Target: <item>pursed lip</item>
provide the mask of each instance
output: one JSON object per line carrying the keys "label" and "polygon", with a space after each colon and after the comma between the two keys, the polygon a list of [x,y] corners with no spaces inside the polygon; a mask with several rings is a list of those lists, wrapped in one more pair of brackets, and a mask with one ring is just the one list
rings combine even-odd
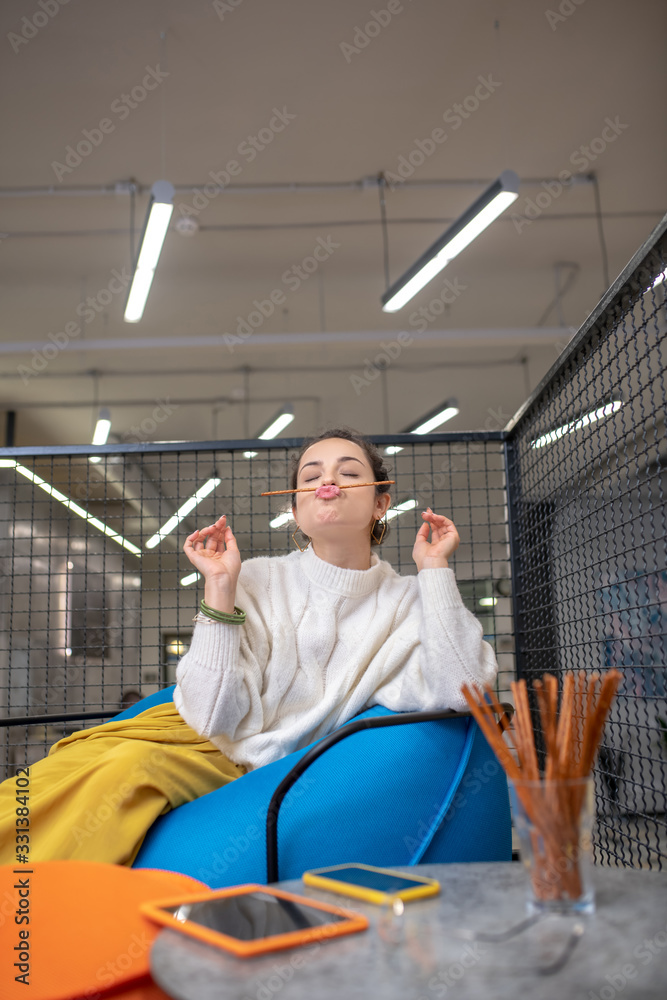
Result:
{"label": "pursed lip", "polygon": [[[336,499],[342,495],[342,491],[337,487],[321,487],[315,491],[315,495],[318,499],[322,499],[326,500],[331,499]],[[320,490],[333,490],[337,491],[330,496],[320,494]]]}

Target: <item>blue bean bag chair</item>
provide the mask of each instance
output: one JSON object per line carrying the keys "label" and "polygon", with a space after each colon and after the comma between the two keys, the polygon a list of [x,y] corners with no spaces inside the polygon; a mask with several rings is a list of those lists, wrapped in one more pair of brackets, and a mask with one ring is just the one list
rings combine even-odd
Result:
{"label": "blue bean bag chair", "polygon": [[[512,852],[510,809],[506,775],[474,719],[468,712],[447,718],[429,718],[444,713],[397,713],[376,705],[316,742],[232,781],[226,785],[159,817],[149,830],[132,867],[157,868],[183,873],[218,888],[249,882],[265,884],[282,879],[300,878],[305,869],[355,861],[380,866],[441,862],[510,861]],[[126,718],[173,698],[173,685],[138,702],[115,718]]]}

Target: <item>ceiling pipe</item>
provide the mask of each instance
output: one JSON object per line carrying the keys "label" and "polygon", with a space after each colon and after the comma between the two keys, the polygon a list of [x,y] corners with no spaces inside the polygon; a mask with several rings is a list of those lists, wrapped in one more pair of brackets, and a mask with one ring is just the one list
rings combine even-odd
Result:
{"label": "ceiling pipe", "polygon": [[[65,197],[94,197],[128,195],[133,192],[140,195],[150,193],[151,186],[130,181],[96,186],[42,186],[26,188],[0,188],[0,198]],[[243,194],[274,193],[278,194],[346,191],[364,191],[377,188],[379,181],[377,175],[347,182],[290,182],[267,184],[253,184],[218,186],[227,194]],[[428,188],[488,186],[495,178],[453,178],[415,181],[407,180],[401,183],[401,190],[412,188]],[[210,178],[195,184],[174,184],[174,191],[180,194],[192,194],[210,184]],[[557,178],[521,178],[521,185],[532,186],[557,182]],[[586,174],[572,176],[572,183],[593,183],[592,177]]]}
{"label": "ceiling pipe", "polygon": [[[535,328],[435,330],[421,332],[392,330],[303,333],[262,333],[254,332],[243,347],[298,345],[331,343],[348,344],[364,349],[366,344],[395,337],[402,333],[409,333],[410,345],[422,343],[453,343],[464,347],[470,344],[491,343],[501,342],[503,346],[514,344],[549,344],[562,337],[562,327],[541,327]],[[66,346],[68,354],[92,351],[124,351],[155,349],[192,349],[200,347],[221,348],[226,346],[224,334],[169,337],[99,338],[79,343],[71,342]],[[0,342],[0,354],[26,354],[33,350],[41,351],[44,347],[44,341]]]}
{"label": "ceiling pipe", "polygon": [[[190,398],[173,398],[169,395],[168,402],[173,406],[209,405],[213,406],[224,405],[244,405],[247,401],[243,399],[234,399],[217,396],[208,398],[201,396]],[[90,408],[92,404],[89,400],[76,400],[62,401],[47,401],[20,403],[20,409],[57,409]],[[155,405],[156,401],[155,397],[148,399],[127,399],[113,400],[104,398],[108,408],[113,408]],[[280,397],[268,398],[253,397],[252,404],[274,403],[284,403],[285,399],[284,395]],[[314,402],[319,405],[322,397],[312,396],[295,396],[289,395],[290,401],[300,401]],[[122,438],[117,438],[118,443],[123,443]]]}
{"label": "ceiling pipe", "polygon": [[[204,368],[151,369],[150,377],[178,377],[203,376],[209,377],[232,376],[240,374],[272,374],[317,373],[338,371],[349,372],[359,366],[349,364],[301,365],[284,367],[249,365],[221,368],[210,367]],[[459,368],[474,369],[523,363],[524,356],[522,352],[518,357],[468,361],[458,361],[424,362],[417,364],[396,364],[392,367],[396,370],[421,372],[438,368]],[[146,378],[146,372],[135,369],[130,370],[109,368],[98,372],[99,377],[106,379],[119,378]],[[40,380],[54,379],[90,378],[91,372],[88,369],[68,372],[40,372]],[[15,379],[17,375],[13,372],[0,372],[0,379]],[[232,397],[229,402],[245,402],[244,398]],[[220,402],[227,402],[226,398],[220,397]]]}

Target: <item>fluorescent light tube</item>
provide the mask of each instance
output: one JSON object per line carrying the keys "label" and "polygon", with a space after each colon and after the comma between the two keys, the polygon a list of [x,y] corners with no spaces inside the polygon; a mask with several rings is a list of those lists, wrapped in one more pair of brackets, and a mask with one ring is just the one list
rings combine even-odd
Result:
{"label": "fluorescent light tube", "polygon": [[142,318],[146,302],[166,235],[173,210],[174,187],[167,181],[158,181],[153,185],[152,196],[142,238],[137,262],[125,309],[124,320],[131,323],[137,322]]}
{"label": "fluorescent light tube", "polygon": [[383,312],[397,312],[441,271],[455,257],[489,226],[518,196],[519,179],[514,171],[506,170],[480,196],[445,232],[439,239],[428,248],[411,268],[388,289],[381,298]]}
{"label": "fluorescent light tube", "polygon": [[294,416],[293,412],[283,412],[276,417],[276,418],[264,432],[259,435],[259,439],[271,439],[277,437],[282,430],[294,420]]}
{"label": "fluorescent light tube", "polygon": [[249,458],[256,457],[258,453],[259,452],[252,451],[246,451],[242,453],[245,458]]}
{"label": "fluorescent light tube", "polygon": [[667,268],[657,276],[653,281],[650,288],[655,288],[660,284],[664,282],[667,277]]}
{"label": "fluorescent light tube", "polygon": [[[417,425],[408,427],[403,433],[426,434],[430,432],[458,414],[459,410],[456,400],[453,399],[446,402],[440,407],[430,413]],[[403,446],[391,446],[385,449],[385,454],[394,454],[403,450]]]}
{"label": "fluorescent light tube", "polygon": [[104,409],[100,411],[93,436],[92,445],[103,445],[107,443],[109,433],[111,426],[110,414],[108,410]]}
{"label": "fluorescent light tube", "polygon": [[421,434],[427,434],[459,413],[459,409],[455,406],[449,406],[427,419],[410,433]]}
{"label": "fluorescent light tube", "polygon": [[[93,445],[103,445],[107,443],[109,433],[111,426],[110,414],[107,408],[100,409],[100,411],[93,435],[92,442]],[[94,464],[101,462],[101,456],[90,456],[88,461]]]}
{"label": "fluorescent light tube", "polygon": [[571,433],[586,426],[591,423],[610,415],[618,410],[623,405],[621,401],[614,401],[578,419],[547,433],[535,441],[531,442],[531,448],[538,448],[554,442],[567,433]]}
{"label": "fluorescent light tube", "polygon": [[389,520],[408,510],[413,509],[418,505],[416,499],[409,499],[397,505],[393,508],[387,509],[386,516],[387,520]]}
{"label": "fluorescent light tube", "polygon": [[289,521],[294,519],[293,518],[291,513],[281,513],[269,522],[271,528],[278,528],[289,522]]}
{"label": "fluorescent light tube", "polygon": [[200,577],[200,575],[197,571],[179,580],[182,586],[188,586],[196,582]]}
{"label": "fluorescent light tube", "polygon": [[206,497],[220,484],[221,479],[217,478],[211,478],[191,496],[163,526],[159,531],[150,538],[145,544],[146,548],[151,549],[157,546],[162,539],[172,532],[183,519]]}
{"label": "fluorescent light tube", "polygon": [[85,510],[65,495],[52,486],[39,476],[33,473],[29,469],[10,459],[0,459],[0,467],[14,467],[17,473],[22,475],[49,495],[79,516],[91,525],[137,556],[141,557],[141,549],[139,548],[99,520],[91,515]]}

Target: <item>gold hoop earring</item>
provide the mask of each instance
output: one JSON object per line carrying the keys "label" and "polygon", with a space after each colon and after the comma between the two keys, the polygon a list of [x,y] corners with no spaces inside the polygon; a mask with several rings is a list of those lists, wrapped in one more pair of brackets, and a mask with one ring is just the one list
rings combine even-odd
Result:
{"label": "gold hoop earring", "polygon": [[297,527],[293,533],[292,538],[299,549],[302,552],[306,550],[310,544],[311,540],[309,536],[305,535],[305,532],[302,532],[303,535],[309,539],[308,544],[305,548],[301,548],[301,547],[295,537],[297,530],[301,530],[297,523]]}
{"label": "gold hoop earring", "polygon": [[[385,518],[382,529],[382,532],[379,538],[375,538],[376,543],[379,545],[381,542],[385,532],[387,524],[386,523],[386,515]],[[371,528],[371,542],[374,538],[374,533],[376,524],[382,519],[380,518],[375,520]]]}

